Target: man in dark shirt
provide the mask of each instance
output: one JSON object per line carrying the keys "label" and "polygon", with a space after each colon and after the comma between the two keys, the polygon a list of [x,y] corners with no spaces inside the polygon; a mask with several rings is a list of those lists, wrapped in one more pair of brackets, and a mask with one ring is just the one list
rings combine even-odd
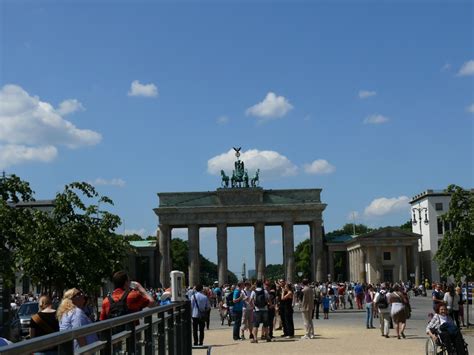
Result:
{"label": "man in dark shirt", "polygon": [[434,311],[436,312],[439,303],[444,303],[443,298],[444,300],[444,295],[442,291],[441,290],[441,286],[438,282],[435,287],[435,291],[434,289],[432,293],[433,307]]}

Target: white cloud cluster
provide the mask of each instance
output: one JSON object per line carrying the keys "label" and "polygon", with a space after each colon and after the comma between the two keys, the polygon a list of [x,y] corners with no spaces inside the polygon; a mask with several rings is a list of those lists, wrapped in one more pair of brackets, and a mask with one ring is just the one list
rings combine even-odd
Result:
{"label": "white cloud cluster", "polygon": [[85,109],[83,105],[76,99],[70,99],[62,101],[57,109],[58,114],[62,116],[68,115],[73,113],[77,111],[84,111]]}
{"label": "white cloud cluster", "polygon": [[474,75],[474,60],[470,60],[466,62],[465,62],[460,69],[457,75],[460,76],[469,76]]}
{"label": "white cloud cluster", "polygon": [[374,91],[360,90],[358,94],[358,95],[360,99],[365,99],[374,96],[376,96],[376,91]]}
{"label": "white cloud cluster", "polygon": [[467,112],[472,113],[474,113],[474,103],[472,104],[466,108]]}
{"label": "white cloud cluster", "polygon": [[[297,174],[297,167],[286,157],[275,151],[266,150],[262,151],[255,149],[245,151],[241,151],[241,155],[240,159],[244,161],[246,169],[248,169],[251,174],[259,168],[265,177],[272,177],[291,176]],[[231,149],[227,152],[216,156],[208,160],[208,164],[207,172],[213,175],[219,175],[221,170],[225,170],[228,174],[234,169],[235,155],[235,151]]]}
{"label": "white cloud cluster", "polygon": [[269,92],[266,96],[264,100],[247,109],[245,114],[249,115],[254,116],[260,119],[260,122],[282,117],[286,115],[293,107],[290,103],[286,98],[282,96],[277,96],[274,92]]}
{"label": "white cloud cluster", "polygon": [[146,236],[146,229],[142,228],[138,229],[125,229],[123,235],[131,235],[136,234],[142,237],[142,238]]}
{"label": "white cloud cluster", "polygon": [[126,183],[125,182],[123,179],[119,178],[113,178],[109,180],[105,179],[99,177],[90,183],[95,186],[109,186],[124,187]]}
{"label": "white cloud cluster", "polygon": [[309,174],[321,175],[322,174],[328,174],[332,173],[336,170],[335,166],[331,165],[327,160],[321,159],[316,159],[318,160],[314,160],[311,164],[305,164],[304,167],[304,171]]}
{"label": "white cloud cluster", "polygon": [[378,114],[374,114],[365,118],[363,122],[365,124],[381,124],[385,123],[389,121],[389,118],[385,116]]}
{"label": "white cloud cluster", "polygon": [[128,96],[154,97],[158,97],[158,91],[157,87],[153,83],[147,84],[141,84],[138,80],[134,80],[131,84],[130,91],[129,89]]}
{"label": "white cloud cluster", "polygon": [[50,103],[42,101],[36,96],[31,96],[18,85],[5,85],[0,90],[0,168],[30,161],[38,161],[47,162],[53,160],[57,155],[57,146],[65,146],[69,148],[76,148],[98,144],[102,138],[101,134],[91,130],[78,128],[62,116],[84,108],[79,101],[72,99],[64,101],[56,110]]}
{"label": "white cloud cluster", "polygon": [[409,211],[409,198],[406,196],[399,196],[401,197],[387,198],[383,197],[374,199],[364,210],[364,215],[368,217],[381,216],[405,210]]}

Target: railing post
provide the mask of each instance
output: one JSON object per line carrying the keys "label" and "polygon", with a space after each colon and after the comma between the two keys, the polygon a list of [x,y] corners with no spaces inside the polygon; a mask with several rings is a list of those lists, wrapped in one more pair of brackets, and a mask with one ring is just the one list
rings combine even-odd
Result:
{"label": "railing post", "polygon": [[101,333],[101,339],[107,342],[107,344],[105,348],[100,351],[100,354],[103,355],[112,355],[113,351],[112,342],[112,328],[110,328],[103,330]]}
{"label": "railing post", "polygon": [[73,355],[74,353],[74,340],[70,340],[70,341],[63,343],[58,346],[58,355]]}
{"label": "railing post", "polygon": [[152,316],[149,316],[145,318],[145,322],[148,326],[144,332],[145,350],[145,355],[152,355],[154,352],[154,346],[153,329]]}
{"label": "railing post", "polygon": [[178,305],[175,309],[176,313],[176,323],[175,321],[176,327],[175,326],[176,332],[176,351],[179,355],[183,354],[183,345],[182,341],[183,337],[183,321],[182,306]]}
{"label": "railing post", "polygon": [[166,327],[165,320],[165,316],[166,316],[164,312],[158,314],[159,321],[158,322],[158,353],[161,354],[165,354],[166,352],[166,342],[165,335],[166,337],[165,331]]}
{"label": "railing post", "polygon": [[167,328],[167,336],[168,354],[171,355],[176,355],[176,343],[175,338],[174,317],[174,309],[172,309],[168,310]]}
{"label": "railing post", "polygon": [[183,353],[189,355],[193,354],[192,353],[192,317],[191,302],[187,300],[184,306],[185,310],[184,317],[184,323],[183,325],[184,329],[184,333],[183,342],[185,345],[185,349]]}
{"label": "railing post", "polygon": [[127,339],[126,344],[127,354],[135,354],[136,352],[136,336],[135,321],[134,321],[130,323],[129,323],[127,328],[129,328],[131,332],[130,336]]}

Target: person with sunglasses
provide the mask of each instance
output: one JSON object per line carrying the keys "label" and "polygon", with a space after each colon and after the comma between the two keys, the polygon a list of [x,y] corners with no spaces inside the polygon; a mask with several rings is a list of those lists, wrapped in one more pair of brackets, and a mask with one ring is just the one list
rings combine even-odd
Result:
{"label": "person with sunglasses", "polygon": [[[56,314],[59,322],[59,327],[60,331],[68,330],[76,328],[92,323],[90,319],[83,310],[85,303],[85,296],[83,292],[75,287],[66,291]],[[97,334],[91,334],[84,337],[80,337],[73,341],[75,350],[79,349],[79,348],[92,343],[98,340]]]}

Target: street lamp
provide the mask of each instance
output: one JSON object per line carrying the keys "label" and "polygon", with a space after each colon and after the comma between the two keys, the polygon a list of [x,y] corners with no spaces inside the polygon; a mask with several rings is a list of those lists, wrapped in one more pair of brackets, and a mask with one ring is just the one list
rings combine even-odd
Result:
{"label": "street lamp", "polygon": [[[422,283],[424,285],[425,276],[424,273],[423,252],[423,242],[422,223],[423,223],[428,226],[429,221],[427,215],[428,208],[426,207],[416,207],[412,208],[413,218],[412,222],[415,227],[419,222],[421,239],[420,240],[421,253],[420,254],[421,267]],[[418,220],[417,222],[416,213],[414,212],[418,212]],[[424,219],[422,216],[422,212],[424,212]]]}

